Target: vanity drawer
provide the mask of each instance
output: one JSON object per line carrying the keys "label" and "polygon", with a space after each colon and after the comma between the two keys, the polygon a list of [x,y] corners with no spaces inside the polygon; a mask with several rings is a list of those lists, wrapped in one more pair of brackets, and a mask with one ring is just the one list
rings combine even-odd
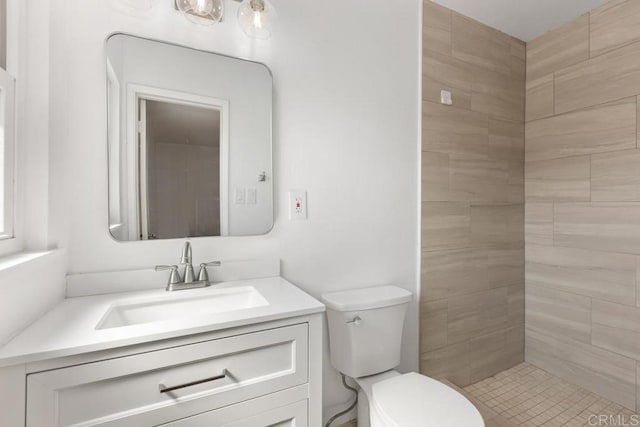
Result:
{"label": "vanity drawer", "polygon": [[100,425],[136,426],[160,424],[208,411],[306,383],[308,379],[308,328],[307,323],[200,343],[29,375],[27,379],[27,427],[41,426]]}
{"label": "vanity drawer", "polygon": [[183,419],[160,426],[163,427],[200,427],[204,426],[227,427],[308,427],[308,400],[303,400],[281,406],[277,402],[283,399],[276,394],[241,403]]}

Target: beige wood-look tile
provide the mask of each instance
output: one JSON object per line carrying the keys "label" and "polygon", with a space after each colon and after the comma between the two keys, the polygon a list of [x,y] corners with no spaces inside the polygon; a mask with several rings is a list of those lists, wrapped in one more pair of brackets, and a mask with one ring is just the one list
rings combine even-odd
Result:
{"label": "beige wood-look tile", "polygon": [[592,201],[640,201],[640,149],[634,149],[593,155],[591,159],[591,195]]}
{"label": "beige wood-look tile", "polygon": [[633,359],[587,344],[565,338],[558,338],[531,330],[527,328],[526,333],[526,357],[528,362],[564,379],[591,390],[601,396],[627,407],[634,407],[636,399],[635,394],[636,390],[635,379],[636,363]]}
{"label": "beige wood-look tile", "polygon": [[597,105],[630,96],[640,94],[640,63],[637,58],[640,54],[640,41],[621,48],[614,50],[581,63],[566,68],[556,72],[555,77],[555,113],[557,114]]}
{"label": "beige wood-look tile", "polygon": [[452,94],[453,105],[457,108],[471,109],[471,90],[473,78],[473,67],[466,63],[450,56],[440,53],[427,51],[423,56],[423,101],[430,101],[436,103],[440,103],[441,90],[449,90]]}
{"label": "beige wood-look tile", "polygon": [[423,252],[422,257],[421,292],[422,301],[435,301],[447,298],[451,298],[483,290],[490,289],[493,284],[489,282],[488,269],[488,256],[486,251],[481,249],[463,249],[458,250]]}
{"label": "beige wood-look tile", "polygon": [[525,203],[525,241],[527,246],[531,244],[546,245],[553,245],[553,203]]}
{"label": "beige wood-look tile", "polygon": [[548,334],[555,335],[561,338],[567,337],[585,343],[590,343],[591,335],[591,298],[585,296],[557,291],[527,283],[525,300],[527,305],[526,314],[526,322],[527,328]]}
{"label": "beige wood-look tile", "polygon": [[[640,307],[640,257],[635,258],[637,262],[636,277],[636,306]],[[627,301],[629,300],[624,300]]]}
{"label": "beige wood-look tile", "polygon": [[447,379],[457,385],[463,387],[470,384],[469,342],[465,341],[460,343],[449,345],[443,348],[421,354],[420,367],[420,372],[431,377]]}
{"label": "beige wood-look tile", "polygon": [[504,287],[475,293],[450,299],[448,309],[448,343],[454,343],[459,342],[505,329],[508,325],[508,288]]}
{"label": "beige wood-look tile", "polygon": [[636,411],[640,413],[640,362],[637,362],[637,376],[636,374],[637,382],[636,380],[637,386],[637,391],[636,396],[637,394]]}
{"label": "beige wood-look tile", "polygon": [[581,62],[589,58],[589,16],[586,14],[527,43],[527,78],[530,82],[565,67]]}
{"label": "beige wood-look tile", "polygon": [[519,161],[515,162],[508,162],[508,202],[514,204],[524,204],[525,193],[524,192],[524,163]]}
{"label": "beige wood-look tile", "polygon": [[471,64],[480,66],[504,74],[509,75],[510,71],[509,66],[509,62],[511,51],[511,38],[505,34],[478,22],[468,18],[458,13],[453,12],[452,19],[452,52],[454,57],[465,61]]}
{"label": "beige wood-look tile", "polygon": [[525,196],[527,201],[538,202],[567,201],[590,201],[590,156],[579,156],[539,161],[527,162],[525,166]]}
{"label": "beige wood-look tile", "polygon": [[620,101],[583,110],[526,123],[526,161],[534,161],[591,154],[635,148],[636,144],[636,100],[632,97]]}
{"label": "beige wood-look tile", "polygon": [[636,298],[636,257],[633,255],[569,248],[528,245],[526,251],[526,285],[535,285],[603,300],[625,304],[634,305]]}
{"label": "beige wood-look tile", "polygon": [[448,9],[437,4],[429,0],[423,1],[423,49],[447,54],[451,54],[451,16],[452,12]]}
{"label": "beige wood-look tile", "polygon": [[618,353],[636,359],[640,359],[640,307],[633,307],[597,300],[593,300],[592,313],[593,328],[592,335],[592,343],[598,347]]}
{"label": "beige wood-look tile", "polygon": [[524,206],[520,204],[513,204],[511,205],[472,205],[471,214],[471,239],[473,247],[486,247],[503,248],[508,246],[514,248],[521,248],[524,243]]}
{"label": "beige wood-look tile", "polygon": [[525,287],[523,283],[518,285],[513,285],[508,287],[508,311],[509,325],[523,324],[525,321]]}
{"label": "beige wood-look tile", "polygon": [[515,92],[509,93],[501,93],[497,91],[483,91],[473,90],[471,100],[471,110],[482,112],[498,117],[524,121],[525,101],[524,88],[521,95]]}
{"label": "beige wood-look tile", "polygon": [[472,110],[482,112],[497,117],[505,118],[518,121],[524,121],[525,103],[525,86],[523,77],[518,78],[513,76],[511,73],[504,75],[491,69],[480,67],[475,67],[472,88],[472,93],[471,106]]}
{"label": "beige wood-look tile", "polygon": [[513,285],[520,285],[524,283],[524,247],[505,247],[505,248],[486,249],[488,260],[488,279],[490,287],[501,287]]}
{"label": "beige wood-look tile", "polygon": [[529,121],[549,117],[554,115],[554,78],[553,73],[551,73],[534,80],[528,80],[526,84],[526,120]]}
{"label": "beige wood-look tile", "polygon": [[[511,367],[524,361],[525,330],[525,324],[524,313],[522,313],[522,318],[509,324],[511,325],[506,331],[506,339],[507,351],[510,355],[509,363]],[[524,296],[522,298],[524,302]]]}
{"label": "beige wood-look tile", "polygon": [[524,148],[525,144],[524,123],[520,122],[490,117],[488,124],[489,139],[488,150],[488,157],[493,160],[520,163],[521,172],[524,173]]}
{"label": "beige wood-look tile", "polygon": [[470,205],[466,203],[444,202],[425,202],[422,206],[422,250],[429,251],[457,248],[464,248],[470,246],[470,234],[471,218]]}
{"label": "beige wood-look tile", "polygon": [[517,79],[517,81],[524,82],[526,81],[526,43],[512,37],[511,40],[510,70],[512,79]]}
{"label": "beige wood-look tile", "polygon": [[608,203],[600,202],[598,203],[576,203],[556,204],[554,208],[554,242],[556,246],[570,247],[633,254],[640,255],[640,203]]}
{"label": "beige wood-look tile", "polygon": [[507,163],[488,159],[484,159],[471,156],[452,154],[450,157],[450,194],[451,200],[458,201],[481,202],[501,202],[506,203],[509,199],[509,169]]}
{"label": "beige wood-look tile", "polygon": [[445,201],[449,200],[449,156],[446,154],[431,152],[422,152],[422,201]]}
{"label": "beige wood-look tile", "polygon": [[525,222],[524,204],[511,204],[508,210],[508,221],[507,232],[509,239],[509,245],[519,248],[524,247],[524,220]]}
{"label": "beige wood-look tile", "polygon": [[486,158],[486,150],[488,138],[488,115],[480,113],[424,101],[423,106],[423,139],[422,150],[427,151],[438,152],[448,154],[458,154],[468,156],[477,156],[481,158]]}
{"label": "beige wood-look tile", "polygon": [[425,353],[432,350],[443,347],[447,345],[447,300],[432,302],[421,302],[420,307],[420,343],[421,353]]}
{"label": "beige wood-look tile", "polygon": [[474,383],[491,376],[508,368],[508,355],[506,349],[506,335],[504,330],[503,330],[470,339],[470,356],[471,382]]}
{"label": "beige wood-look tile", "polygon": [[[524,124],[521,122],[517,122],[490,117],[489,122],[489,144],[487,150],[487,155],[489,159],[500,162],[505,162],[507,174],[506,201],[509,203],[523,203],[524,199]],[[491,199],[484,199],[485,203]]]}
{"label": "beige wood-look tile", "polygon": [[522,63],[526,63],[526,43],[513,37],[510,37],[511,45],[510,53],[513,58],[519,59]]}
{"label": "beige wood-look tile", "polygon": [[640,148],[640,96],[637,96],[637,108],[636,106],[637,114],[637,135],[636,144],[637,148]]}
{"label": "beige wood-look tile", "polygon": [[633,0],[615,0],[607,3],[591,12],[590,21],[590,47],[591,57],[593,57],[614,49],[618,48],[635,41],[640,40],[640,2]]}

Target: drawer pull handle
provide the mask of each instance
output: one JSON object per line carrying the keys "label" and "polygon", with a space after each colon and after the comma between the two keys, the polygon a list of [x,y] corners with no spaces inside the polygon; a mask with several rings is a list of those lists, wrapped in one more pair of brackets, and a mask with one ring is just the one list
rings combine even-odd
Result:
{"label": "drawer pull handle", "polygon": [[177,390],[201,384],[218,380],[222,379],[227,377],[227,371],[225,368],[222,373],[219,375],[199,380],[191,382],[169,387],[167,387],[163,384],[159,384],[159,389],[160,393],[166,393]]}

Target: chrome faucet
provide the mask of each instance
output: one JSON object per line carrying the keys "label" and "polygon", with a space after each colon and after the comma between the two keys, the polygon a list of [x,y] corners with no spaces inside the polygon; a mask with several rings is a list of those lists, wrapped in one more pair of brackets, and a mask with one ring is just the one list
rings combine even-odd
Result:
{"label": "chrome faucet", "polygon": [[192,249],[189,241],[186,241],[181,256],[180,264],[184,266],[184,276],[181,277],[178,265],[160,265],[155,267],[156,271],[172,270],[171,271],[166,289],[168,291],[173,291],[207,287],[211,285],[207,271],[207,266],[220,266],[222,262],[216,261],[200,264],[200,270],[196,279],[192,263]]}
{"label": "chrome faucet", "polygon": [[194,270],[192,264],[192,251],[191,246],[189,241],[186,241],[182,252],[180,264],[185,265],[184,272],[184,277],[183,281],[185,284],[195,282],[195,275]]}

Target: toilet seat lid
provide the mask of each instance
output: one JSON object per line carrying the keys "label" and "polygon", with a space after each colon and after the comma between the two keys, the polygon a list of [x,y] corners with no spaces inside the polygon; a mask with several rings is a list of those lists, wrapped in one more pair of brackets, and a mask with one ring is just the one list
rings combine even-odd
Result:
{"label": "toilet seat lid", "polygon": [[484,427],[483,418],[473,404],[457,391],[434,379],[415,373],[410,373],[376,383],[373,387],[371,403],[379,416],[384,420],[384,424],[390,427],[414,427],[418,426],[457,427]]}

